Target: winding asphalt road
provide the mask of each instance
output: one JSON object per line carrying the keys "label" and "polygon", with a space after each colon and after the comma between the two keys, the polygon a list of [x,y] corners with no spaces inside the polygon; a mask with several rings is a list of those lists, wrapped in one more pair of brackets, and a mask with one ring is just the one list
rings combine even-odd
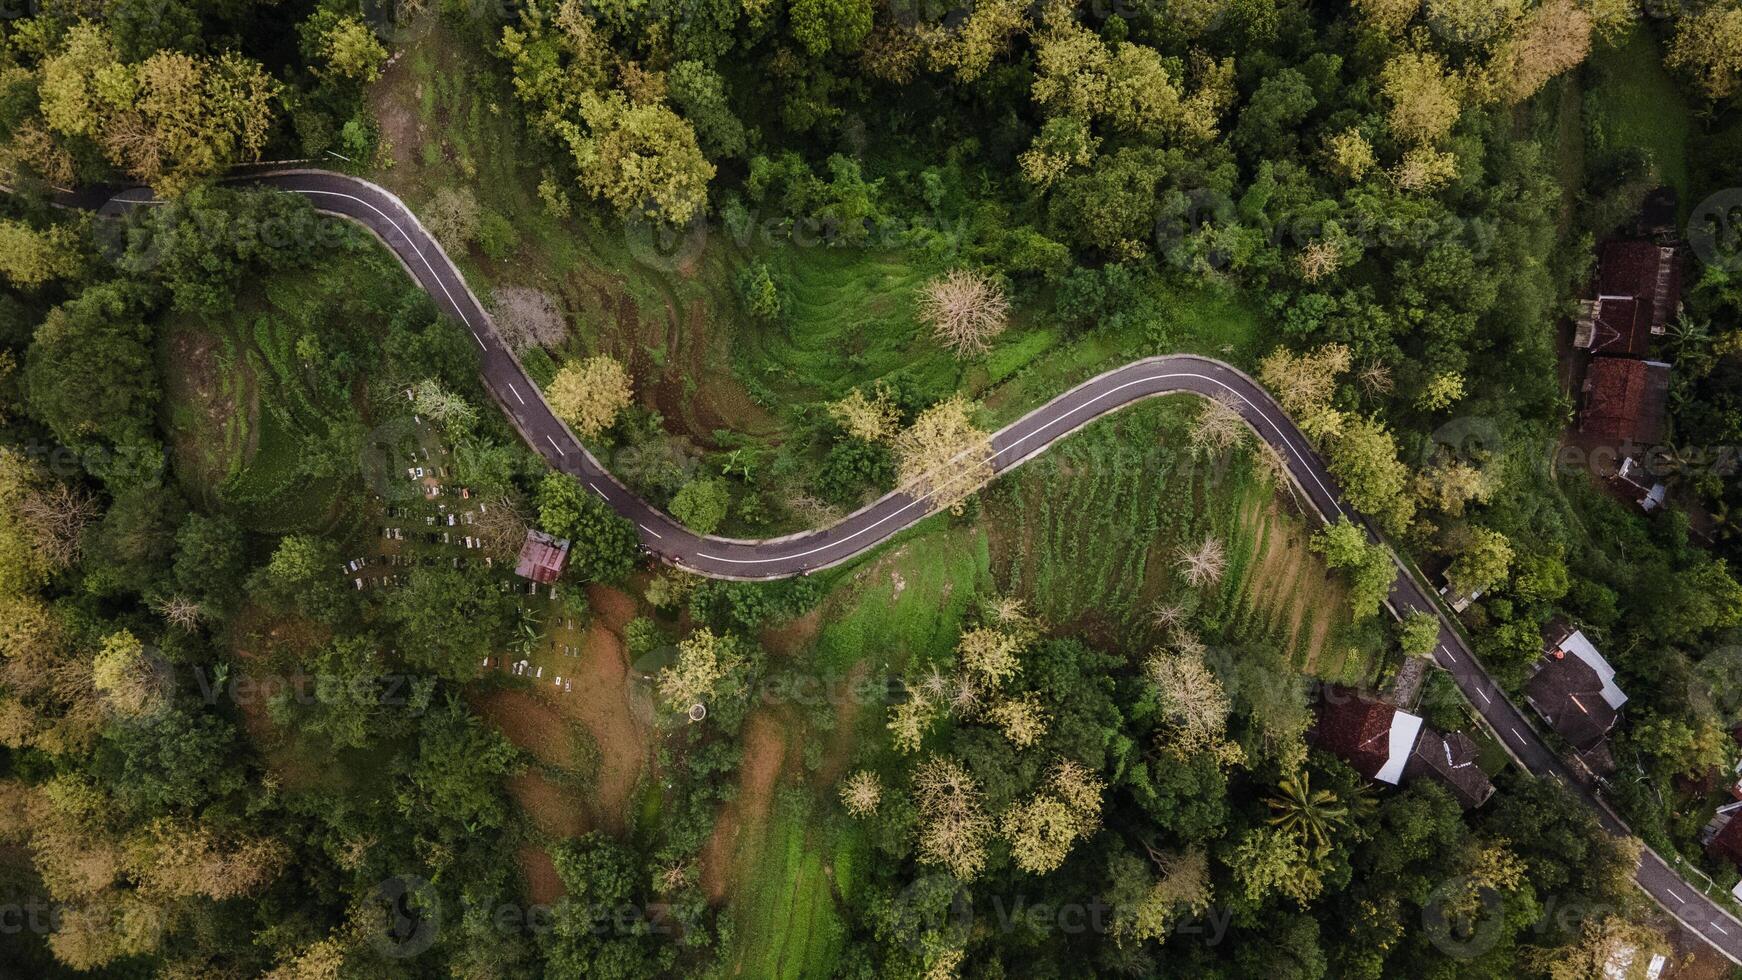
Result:
{"label": "winding asphalt road", "polygon": [[[557,469],[578,478],[639,528],[644,547],[661,560],[712,578],[783,579],[839,564],[866,552],[933,512],[930,499],[893,492],[829,528],[760,541],[697,535],[633,494],[608,473],[552,411],[440,245],[396,196],[373,183],[322,170],[261,168],[237,180],[307,197],[317,209],[358,222],[380,238],[443,312],[465,326],[478,345],[483,383],[529,445]],[[1366,522],[1346,506],[1323,461],[1271,397],[1254,380],[1225,363],[1193,355],[1169,355],[1136,361],[1087,380],[994,434],[987,459],[995,475],[1010,471],[1095,419],[1149,397],[1182,392],[1224,399],[1281,456],[1297,489],[1326,521],[1346,516],[1367,527]],[[1419,577],[1402,562],[1388,602],[1393,616],[1426,611],[1442,621],[1436,663],[1447,670],[1512,756],[1532,774],[1562,781],[1594,809],[1607,830],[1626,835],[1630,830],[1602,800],[1595,785],[1556,756],[1530,722],[1486,672]],[[1640,887],[1691,933],[1742,966],[1742,922],[1717,905],[1647,849],[1635,876]],[[156,203],[147,190],[59,192],[57,202],[67,206],[109,212]]]}

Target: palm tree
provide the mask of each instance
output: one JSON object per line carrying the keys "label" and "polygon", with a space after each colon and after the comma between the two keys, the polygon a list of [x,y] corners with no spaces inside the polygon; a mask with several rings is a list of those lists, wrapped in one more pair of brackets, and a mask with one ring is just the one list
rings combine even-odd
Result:
{"label": "palm tree", "polygon": [[515,638],[512,642],[512,647],[518,655],[524,658],[530,657],[543,637],[540,620],[537,611],[523,605],[519,609],[518,620],[514,630]]}
{"label": "palm tree", "polygon": [[721,471],[723,476],[730,477],[735,471],[740,473],[742,478],[746,481],[750,479],[752,472],[752,462],[748,454],[742,448],[731,450],[724,458],[721,463]]}
{"label": "palm tree", "polygon": [[1271,825],[1298,833],[1304,842],[1311,846],[1316,857],[1329,852],[1332,832],[1343,825],[1349,812],[1333,791],[1325,789],[1313,790],[1310,785],[1310,773],[1303,771],[1296,776],[1285,776],[1278,784],[1279,794],[1265,800],[1275,815],[1270,818]]}

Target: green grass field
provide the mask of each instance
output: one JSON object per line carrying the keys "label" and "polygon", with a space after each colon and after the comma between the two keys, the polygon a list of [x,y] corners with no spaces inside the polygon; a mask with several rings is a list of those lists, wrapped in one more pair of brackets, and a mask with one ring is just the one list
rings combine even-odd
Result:
{"label": "green grass field", "polygon": [[764,978],[817,978],[831,976],[847,931],[837,909],[836,892],[846,899],[852,894],[855,877],[866,859],[864,840],[853,828],[812,821],[805,799],[788,793],[779,800],[760,855],[745,857],[750,874],[742,880],[732,905],[734,934],[724,957],[733,976]]}
{"label": "green grass field", "polygon": [[855,386],[902,371],[932,388],[955,388],[961,372],[954,358],[931,341],[915,314],[918,291],[932,270],[919,268],[900,252],[874,253],[858,249],[784,247],[763,256],[790,298],[787,325],[764,327],[740,320],[735,331],[736,368],[749,384],[764,386],[785,404],[831,400]]}
{"label": "green grass field", "polygon": [[873,671],[899,671],[910,659],[929,660],[946,655],[954,646],[974,597],[992,587],[987,535],[979,528],[951,528],[942,517],[933,517],[847,569],[833,574],[840,576],[826,608],[826,621],[816,641],[817,667],[840,672],[865,659]]}
{"label": "green grass field", "polygon": [[351,324],[363,331],[379,320],[381,304],[408,288],[402,271],[384,251],[342,252],[313,269],[267,278],[230,314],[214,318],[183,316],[172,319],[160,333],[159,364],[166,381],[163,418],[178,476],[189,494],[206,505],[228,510],[253,529],[276,532],[330,527],[339,516],[338,496],[359,479],[360,394],[340,383],[323,365],[322,352],[305,344],[334,324]]}
{"label": "green grass field", "polygon": [[[1190,396],[1173,396],[1143,404],[1096,423],[1023,467],[987,496],[992,562],[1002,588],[1024,595],[1052,626],[1079,631],[1114,647],[1139,651],[1161,639],[1151,613],[1158,603],[1187,602],[1204,631],[1282,651],[1296,669],[1338,680],[1365,682],[1376,673],[1381,638],[1351,625],[1344,586],[1305,545],[1316,524],[1279,502],[1279,492],[1255,471],[1250,453],[1237,452],[1224,459],[1195,458],[1189,446],[1189,425],[1200,403]],[[1224,543],[1228,568],[1217,585],[1198,589],[1185,582],[1177,563],[1181,551],[1200,545],[1207,536]]]}
{"label": "green grass field", "polygon": [[1664,184],[1678,190],[1684,208],[1689,206],[1690,183],[1687,150],[1692,123],[1691,110],[1680,87],[1663,67],[1660,46],[1647,28],[1638,27],[1620,45],[1593,52],[1603,67],[1597,74],[1599,81],[1586,95],[1590,137],[1595,153],[1602,154],[1628,147],[1640,147],[1650,155]]}

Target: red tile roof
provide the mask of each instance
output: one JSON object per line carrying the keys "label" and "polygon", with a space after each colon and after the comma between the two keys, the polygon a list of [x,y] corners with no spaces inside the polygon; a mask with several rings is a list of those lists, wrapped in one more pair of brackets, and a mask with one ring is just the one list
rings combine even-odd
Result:
{"label": "red tile roof", "polygon": [[1719,824],[1715,833],[1705,842],[1707,853],[1716,858],[1727,860],[1735,864],[1742,865],[1742,819],[1735,819],[1735,813],[1719,815],[1713,822]]}
{"label": "red tile roof", "polygon": [[1588,306],[1577,343],[1595,353],[1641,357],[1648,352],[1652,334],[1661,333],[1678,308],[1681,289],[1680,261],[1674,250],[1648,241],[1618,240],[1604,243],[1600,253],[1597,296]]}
{"label": "red tile roof", "polygon": [[1661,438],[1668,394],[1670,366],[1661,362],[1642,361],[1613,357],[1594,357],[1590,363],[1584,386],[1584,405],[1580,413],[1579,428],[1581,433],[1621,441],[1629,441],[1647,446],[1654,444]]}
{"label": "red tile roof", "polygon": [[566,563],[570,542],[536,530],[530,530],[519,554],[516,575],[546,584],[554,583],[561,575]]}
{"label": "red tile roof", "polygon": [[1609,705],[1603,696],[1603,681],[1595,670],[1574,654],[1556,651],[1548,654],[1538,662],[1538,668],[1524,686],[1525,700],[1577,750],[1586,751],[1602,743],[1617,721],[1619,711]]}
{"label": "red tile roof", "polygon": [[1324,748],[1343,759],[1364,776],[1372,778],[1382,769],[1390,758],[1390,732],[1396,707],[1383,702],[1361,698],[1350,689],[1335,687],[1328,689],[1321,707],[1316,740]]}

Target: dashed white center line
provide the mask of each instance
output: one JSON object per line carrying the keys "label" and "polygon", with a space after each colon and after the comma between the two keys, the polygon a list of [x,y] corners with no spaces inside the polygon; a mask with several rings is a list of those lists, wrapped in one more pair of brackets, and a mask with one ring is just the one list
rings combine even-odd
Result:
{"label": "dashed white center line", "polygon": [[487,346],[484,343],[479,335],[476,331],[472,331],[474,338],[482,350],[488,350]]}
{"label": "dashed white center line", "polygon": [[1666,892],[1678,901],[1686,903],[1687,899],[1672,889],[1666,888]]}
{"label": "dashed white center line", "polygon": [[595,491],[602,498],[606,497],[605,493],[600,489],[596,483],[589,481],[588,483],[589,487]]}
{"label": "dashed white center line", "polygon": [[1485,703],[1491,705],[1492,701],[1490,697],[1484,689],[1478,687],[1475,692],[1481,696]]}
{"label": "dashed white center line", "polygon": [[510,382],[508,384],[520,405],[524,406],[526,404],[525,400],[519,391],[517,386]]}
{"label": "dashed white center line", "polygon": [[1510,727],[1510,730],[1521,744],[1526,742],[1525,738],[1523,737],[1515,727]]}
{"label": "dashed white center line", "polygon": [[1443,645],[1440,648],[1450,662],[1456,663],[1456,655],[1448,648]]}
{"label": "dashed white center line", "polygon": [[546,439],[559,454],[559,456],[566,456],[566,452],[562,448],[554,439],[547,434]]}
{"label": "dashed white center line", "polygon": [[655,531],[650,527],[644,524],[638,524],[641,529],[652,535],[657,539],[662,539],[662,535]]}
{"label": "dashed white center line", "polygon": [[1726,929],[1716,922],[1710,922],[1709,925],[1720,933],[1726,935],[1730,934]]}

